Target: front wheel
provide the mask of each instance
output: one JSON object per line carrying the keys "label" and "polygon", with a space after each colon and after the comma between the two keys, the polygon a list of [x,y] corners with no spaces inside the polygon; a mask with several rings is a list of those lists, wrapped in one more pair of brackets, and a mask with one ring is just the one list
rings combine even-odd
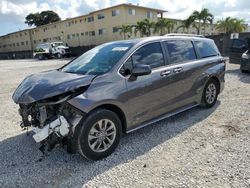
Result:
{"label": "front wheel", "polygon": [[82,125],[78,138],[78,148],[81,155],[89,159],[94,160],[99,160],[106,157],[112,153],[118,145],[122,134],[122,127],[121,122],[118,116],[113,112],[109,110],[103,109],[98,109],[87,116]]}
{"label": "front wheel", "polygon": [[202,101],[201,105],[204,107],[209,108],[215,105],[219,93],[219,89],[217,81],[213,79],[210,79],[207,83],[204,88],[202,97]]}

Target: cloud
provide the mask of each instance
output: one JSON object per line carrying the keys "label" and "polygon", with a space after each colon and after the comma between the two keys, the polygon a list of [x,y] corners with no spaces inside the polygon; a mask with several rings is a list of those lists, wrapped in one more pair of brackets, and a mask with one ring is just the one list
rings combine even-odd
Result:
{"label": "cloud", "polygon": [[214,15],[216,20],[230,16],[240,18],[244,18],[250,24],[250,5],[249,0],[181,0],[67,0],[24,0],[0,0],[0,18],[1,28],[4,26],[8,27],[8,23],[16,24],[20,27],[21,23],[24,27],[28,27],[24,24],[25,16],[30,13],[39,12],[45,10],[52,10],[58,13],[62,19],[70,18],[81,15],[86,14],[92,11],[123,3],[129,3],[138,4],[142,6],[146,6],[156,8],[167,10],[166,16],[171,18],[184,19],[188,17],[194,10],[200,10],[203,8],[208,8],[213,15]]}

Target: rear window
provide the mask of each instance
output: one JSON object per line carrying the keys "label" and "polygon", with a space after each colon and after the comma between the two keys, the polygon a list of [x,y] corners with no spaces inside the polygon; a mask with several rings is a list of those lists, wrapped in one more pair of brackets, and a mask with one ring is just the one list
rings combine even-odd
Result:
{"label": "rear window", "polygon": [[179,40],[169,40],[171,41],[166,41],[164,42],[167,48],[169,56],[170,63],[172,64],[176,63],[189,61],[194,60],[197,58],[196,55],[193,45],[191,41]]}
{"label": "rear window", "polygon": [[201,58],[211,57],[214,56],[218,56],[219,54],[219,53],[216,46],[215,45],[211,40],[211,42],[209,41],[195,41],[197,48],[198,46],[199,53]]}

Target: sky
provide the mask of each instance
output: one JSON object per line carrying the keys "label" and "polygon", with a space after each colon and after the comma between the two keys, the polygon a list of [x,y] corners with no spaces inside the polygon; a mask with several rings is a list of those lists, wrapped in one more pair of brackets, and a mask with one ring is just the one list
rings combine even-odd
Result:
{"label": "sky", "polygon": [[59,14],[62,19],[70,18],[85,14],[90,12],[96,10],[119,4],[124,3],[130,3],[142,6],[144,6],[166,10],[168,11],[165,16],[170,18],[183,19],[187,18],[195,9],[199,11],[203,8],[208,8],[211,13],[215,16],[215,21],[225,18],[229,16],[233,17],[242,18],[248,23],[250,23],[250,0],[111,0],[43,0],[0,0],[0,36],[8,33],[13,32],[20,30],[30,28],[24,22],[26,17],[29,13],[33,13],[40,12],[44,10],[52,10]]}

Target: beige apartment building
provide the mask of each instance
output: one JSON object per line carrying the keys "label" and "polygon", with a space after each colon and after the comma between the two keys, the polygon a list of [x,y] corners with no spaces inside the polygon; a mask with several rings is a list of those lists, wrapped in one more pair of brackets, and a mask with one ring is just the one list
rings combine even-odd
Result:
{"label": "beige apartment building", "polygon": [[98,45],[99,44],[110,41],[118,40],[122,39],[118,28],[123,24],[136,24],[137,21],[140,21],[146,18],[152,21],[157,21],[158,17],[162,16],[165,11],[163,10],[156,9],[128,4],[122,4],[107,8],[92,12],[86,15],[68,19],[53,23],[26,30],[24,30],[8,34],[0,37],[0,54],[6,53],[10,54],[22,52],[25,53],[32,52],[35,46],[39,43],[49,42],[56,41],[62,41],[67,44],[71,47],[88,46]]}
{"label": "beige apartment building", "polygon": [[[144,20],[146,18],[152,21],[157,21],[161,17],[163,17],[164,10],[157,9],[129,4],[121,4],[118,5],[92,12],[86,15],[68,19],[34,28],[11,33],[0,37],[0,58],[14,58],[21,55],[25,56],[31,56],[34,49],[38,43],[41,43],[57,41],[62,41],[72,48],[94,46],[105,42],[123,39],[118,28],[122,25],[125,24],[133,25],[140,21]],[[215,34],[214,25],[208,25],[207,34]],[[181,20],[174,20],[178,23],[175,25],[174,32],[181,23]],[[191,28],[189,33],[196,33],[196,29]],[[131,38],[139,37],[131,34]],[[177,31],[182,33],[182,28]]]}

